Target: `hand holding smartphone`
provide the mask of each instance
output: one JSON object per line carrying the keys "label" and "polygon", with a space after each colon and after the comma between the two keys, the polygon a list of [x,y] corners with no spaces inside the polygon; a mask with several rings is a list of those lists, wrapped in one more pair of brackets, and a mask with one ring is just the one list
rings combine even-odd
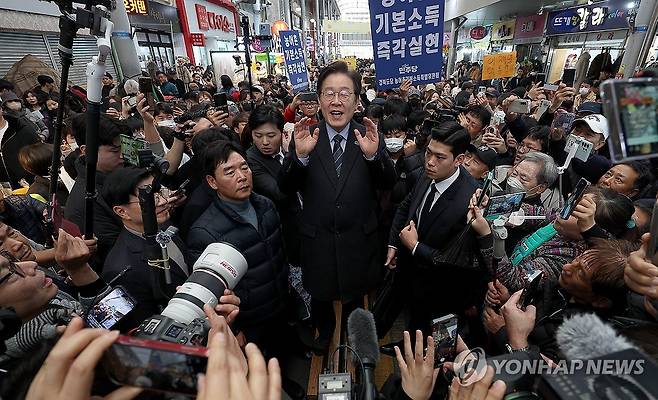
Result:
{"label": "hand holding smartphone", "polygon": [[459,318],[454,314],[448,314],[448,315],[432,320],[431,324],[435,350],[434,353],[434,367],[436,368],[446,362],[453,362],[457,354],[456,345],[457,347],[457,339],[459,331]]}
{"label": "hand holding smartphone", "polygon": [[530,305],[536,302],[540,293],[539,292],[539,286],[541,279],[543,275],[543,271],[539,270],[535,270],[528,275],[527,279],[528,281],[522,292],[518,302],[517,306],[523,310],[524,310]]}
{"label": "hand holding smartphone", "polygon": [[156,104],[154,97],[153,88],[153,83],[151,77],[139,77],[139,91],[144,95],[147,100],[147,105],[149,106],[149,110],[152,114],[154,112]]}
{"label": "hand holding smartphone", "polygon": [[576,185],[573,191],[565,203],[562,209],[559,214],[559,217],[564,220],[568,220],[576,206],[582,197],[586,188],[590,186],[590,182],[585,179],[586,178],[581,178]]}

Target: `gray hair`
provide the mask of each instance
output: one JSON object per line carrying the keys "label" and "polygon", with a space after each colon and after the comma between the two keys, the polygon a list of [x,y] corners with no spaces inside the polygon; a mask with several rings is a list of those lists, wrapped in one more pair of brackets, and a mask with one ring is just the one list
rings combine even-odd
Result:
{"label": "gray hair", "polygon": [[540,166],[537,178],[538,184],[544,184],[550,188],[556,181],[559,175],[557,166],[553,158],[549,155],[539,152],[529,152],[520,160],[534,163]]}

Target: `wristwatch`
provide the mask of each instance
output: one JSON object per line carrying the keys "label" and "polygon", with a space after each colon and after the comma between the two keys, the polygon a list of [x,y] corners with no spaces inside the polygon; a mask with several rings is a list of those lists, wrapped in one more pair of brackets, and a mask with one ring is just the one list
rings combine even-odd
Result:
{"label": "wristwatch", "polygon": [[525,353],[529,352],[530,348],[530,346],[526,346],[522,348],[517,349],[513,349],[510,344],[506,344],[505,346],[508,353],[512,354],[514,353],[525,352]]}

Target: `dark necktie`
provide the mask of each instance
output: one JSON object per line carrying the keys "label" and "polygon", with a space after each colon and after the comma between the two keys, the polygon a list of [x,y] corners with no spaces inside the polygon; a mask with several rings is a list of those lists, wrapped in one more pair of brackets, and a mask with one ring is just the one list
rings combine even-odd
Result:
{"label": "dark necktie", "polygon": [[343,138],[341,135],[336,135],[333,139],[334,144],[333,149],[333,157],[335,165],[336,172],[339,177],[340,175],[340,168],[341,170],[343,151],[341,145]]}
{"label": "dark necktie", "polygon": [[282,154],[281,153],[274,155],[275,160],[280,164],[284,163],[283,162],[283,158],[284,158]]}
{"label": "dark necktie", "polygon": [[425,223],[426,220],[430,212],[435,195],[437,192],[436,186],[433,182],[430,186],[430,191],[428,195],[425,200],[421,213],[419,216],[420,221],[418,225],[420,226],[420,222]]}

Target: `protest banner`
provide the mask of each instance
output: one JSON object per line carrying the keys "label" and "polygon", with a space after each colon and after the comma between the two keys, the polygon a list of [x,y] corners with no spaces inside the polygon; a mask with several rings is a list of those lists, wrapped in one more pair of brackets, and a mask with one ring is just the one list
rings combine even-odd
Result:
{"label": "protest banner", "polygon": [[516,72],[516,59],[517,55],[515,50],[514,52],[501,53],[486,55],[483,58],[482,79],[484,80],[495,79],[514,76]]}
{"label": "protest banner", "polygon": [[283,50],[284,57],[289,80],[295,93],[306,90],[308,90],[309,84],[305,56],[299,31],[293,30],[286,30],[284,31],[279,31],[281,46]]}
{"label": "protest banner", "polygon": [[403,80],[411,80],[414,85],[436,82],[441,79],[443,60],[442,54],[445,0],[428,0],[421,3],[402,0],[369,0],[371,20],[371,31],[377,88],[381,90],[399,87]]}

